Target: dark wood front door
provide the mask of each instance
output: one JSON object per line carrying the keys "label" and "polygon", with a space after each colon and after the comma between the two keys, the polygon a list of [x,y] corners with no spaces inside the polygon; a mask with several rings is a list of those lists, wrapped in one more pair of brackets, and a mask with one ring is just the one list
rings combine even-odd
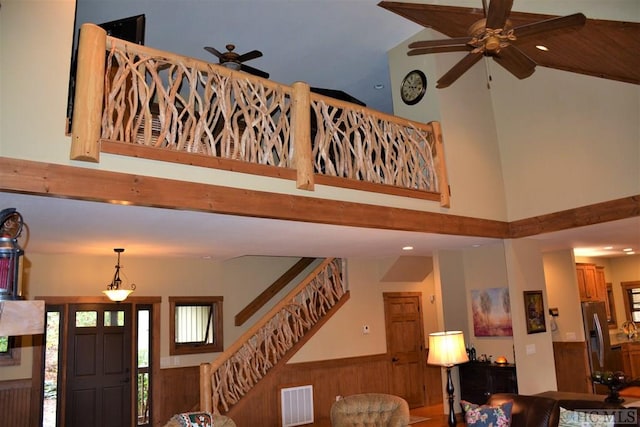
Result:
{"label": "dark wood front door", "polygon": [[69,332],[67,346],[67,372],[65,426],[125,427],[131,425],[132,388],[131,383],[131,304],[73,304],[69,306]]}
{"label": "dark wood front door", "polygon": [[387,352],[391,359],[391,375],[390,382],[392,394],[403,397],[409,404],[411,408],[423,406],[425,402],[424,369],[426,362],[424,355],[424,343],[423,320],[421,304],[421,294],[413,292],[405,293],[384,293],[385,320],[386,328]]}

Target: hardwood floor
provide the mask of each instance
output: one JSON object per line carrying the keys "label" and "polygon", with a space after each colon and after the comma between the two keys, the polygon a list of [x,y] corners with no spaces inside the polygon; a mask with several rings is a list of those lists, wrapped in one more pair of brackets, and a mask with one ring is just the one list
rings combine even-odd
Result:
{"label": "hardwood floor", "polygon": [[[410,410],[410,414],[413,416],[419,416],[429,418],[428,420],[412,424],[411,423],[411,427],[448,427],[448,416],[444,413],[443,404],[437,404],[437,405],[421,407],[422,408],[415,408]],[[458,424],[463,426],[463,423],[461,424],[459,420]]]}
{"label": "hardwood floor", "polygon": [[[413,416],[418,416],[428,418],[428,420],[415,423],[410,425],[410,427],[448,427],[447,415],[444,413],[442,404],[437,404],[437,405],[411,409],[409,413]],[[327,419],[317,421],[312,425],[315,427],[331,427],[331,422]],[[458,420],[458,425],[463,427],[464,423]]]}

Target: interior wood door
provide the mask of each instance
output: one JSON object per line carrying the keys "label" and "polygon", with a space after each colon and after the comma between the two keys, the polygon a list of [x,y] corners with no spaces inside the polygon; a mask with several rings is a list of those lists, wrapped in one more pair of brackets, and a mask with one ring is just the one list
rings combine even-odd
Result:
{"label": "interior wood door", "polygon": [[65,426],[126,427],[132,424],[131,408],[132,404],[131,369],[131,304],[70,304],[69,309],[69,319],[67,351]]}
{"label": "interior wood door", "polygon": [[391,365],[390,377],[391,393],[403,397],[409,404],[410,408],[424,406],[425,400],[424,369],[426,362],[424,350],[424,341],[423,320],[421,302],[421,292],[408,292],[406,293],[384,293],[385,322],[386,330],[387,353],[390,357]]}

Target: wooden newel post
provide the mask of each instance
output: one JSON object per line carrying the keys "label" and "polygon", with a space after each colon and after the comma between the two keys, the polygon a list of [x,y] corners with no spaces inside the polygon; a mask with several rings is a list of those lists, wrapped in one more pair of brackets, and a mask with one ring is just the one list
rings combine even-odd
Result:
{"label": "wooden newel post", "polygon": [[291,86],[293,87],[292,100],[292,116],[291,120],[292,132],[291,131],[292,139],[291,144],[294,150],[293,165],[297,172],[297,189],[314,190],[314,179],[310,129],[311,125],[310,116],[310,88],[308,84],[303,82],[296,82]]}
{"label": "wooden newel post", "polygon": [[[208,363],[200,363],[200,373],[199,384],[200,390],[200,410],[207,412],[213,412],[212,401],[212,396],[211,365]],[[215,409],[217,413],[217,408],[215,408]]]}
{"label": "wooden newel post", "polygon": [[78,51],[76,80],[71,132],[72,136],[70,159],[77,160],[99,162],[99,141],[101,134],[101,126],[104,91],[106,40],[106,31],[99,26],[91,24],[83,24],[81,28]]}
{"label": "wooden newel post", "polygon": [[436,163],[436,172],[438,176],[438,181],[440,196],[440,205],[443,207],[450,207],[450,192],[444,154],[442,129],[439,122],[433,121],[428,123],[432,129],[432,133],[434,140],[435,153],[431,153],[435,155]]}

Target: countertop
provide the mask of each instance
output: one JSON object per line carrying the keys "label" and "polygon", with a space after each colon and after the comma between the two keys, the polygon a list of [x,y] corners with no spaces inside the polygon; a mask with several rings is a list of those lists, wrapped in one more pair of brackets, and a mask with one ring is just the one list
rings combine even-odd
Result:
{"label": "countertop", "polygon": [[611,347],[615,347],[620,346],[625,343],[636,344],[640,345],[640,336],[636,336],[636,338],[629,340],[625,334],[621,333],[616,334],[612,333],[611,335],[610,333],[610,343]]}

